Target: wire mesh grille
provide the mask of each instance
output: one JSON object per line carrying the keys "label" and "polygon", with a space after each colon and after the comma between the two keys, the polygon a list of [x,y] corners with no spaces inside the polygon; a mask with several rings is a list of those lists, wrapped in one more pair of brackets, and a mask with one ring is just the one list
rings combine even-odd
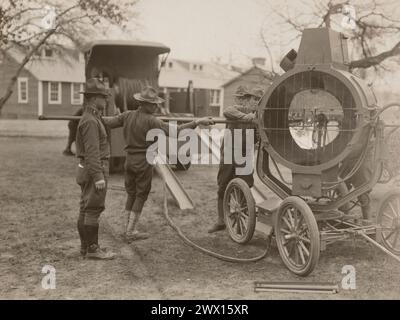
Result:
{"label": "wire mesh grille", "polygon": [[315,166],[326,162],[336,157],[342,152],[353,136],[356,126],[357,109],[351,92],[340,80],[329,74],[318,71],[308,71],[295,74],[282,82],[273,92],[269,98],[264,110],[263,123],[263,128],[273,149],[289,162],[305,166]]}

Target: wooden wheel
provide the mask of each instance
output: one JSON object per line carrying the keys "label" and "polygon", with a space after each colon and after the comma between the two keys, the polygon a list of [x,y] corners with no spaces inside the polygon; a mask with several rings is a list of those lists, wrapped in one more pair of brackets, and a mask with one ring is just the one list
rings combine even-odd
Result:
{"label": "wooden wheel", "polygon": [[377,223],[379,227],[377,232],[378,238],[384,247],[396,255],[400,255],[400,191],[393,191],[388,194],[384,198],[379,207],[377,218]]}
{"label": "wooden wheel", "polygon": [[225,192],[223,202],[225,222],[230,236],[233,241],[243,244],[251,240],[254,233],[256,221],[255,202],[250,189],[246,182],[239,178],[235,178],[229,183]]}
{"label": "wooden wheel", "polygon": [[312,272],[318,262],[320,253],[320,235],[315,217],[307,203],[299,197],[291,196],[283,200],[275,218],[274,228],[278,249],[283,262],[290,271],[300,276],[306,276]]}

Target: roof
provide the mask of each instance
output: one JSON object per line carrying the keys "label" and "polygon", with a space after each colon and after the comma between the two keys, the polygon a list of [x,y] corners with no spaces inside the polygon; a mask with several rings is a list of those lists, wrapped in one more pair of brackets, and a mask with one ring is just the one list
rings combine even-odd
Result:
{"label": "roof", "polygon": [[[161,70],[159,80],[159,87],[182,88],[187,88],[189,81],[192,81],[194,88],[201,89],[220,89],[223,83],[232,78],[237,76],[239,73],[228,69],[227,67],[217,63],[211,62],[192,61],[177,59],[168,59],[165,66]],[[202,70],[194,71],[192,67],[193,65],[202,66]],[[173,65],[171,69],[168,67],[171,61]]]}
{"label": "roof", "polygon": [[170,48],[160,43],[154,42],[140,41],[118,40],[96,40],[91,42],[84,46],[83,51],[86,51],[92,49],[93,47],[100,46],[116,46],[137,47],[153,49],[159,53],[157,54],[160,54],[170,52]]}
{"label": "roof", "polygon": [[243,73],[239,73],[237,76],[230,79],[227,82],[223,83],[222,87],[224,87],[230,84],[239,79],[243,76],[249,73],[254,70],[257,70],[264,74],[265,76],[271,80],[273,80],[274,77],[272,73],[269,71],[260,67],[261,66],[256,66],[254,65],[244,72]]}
{"label": "roof", "polygon": [[[72,55],[64,54],[62,56],[56,56],[52,58],[33,58],[25,65],[25,69],[31,73],[35,78],[41,81],[62,82],[85,83],[85,67],[84,63],[77,60]],[[15,59],[17,63],[21,63],[25,56],[23,52],[16,48],[11,48],[8,52],[11,57]]]}

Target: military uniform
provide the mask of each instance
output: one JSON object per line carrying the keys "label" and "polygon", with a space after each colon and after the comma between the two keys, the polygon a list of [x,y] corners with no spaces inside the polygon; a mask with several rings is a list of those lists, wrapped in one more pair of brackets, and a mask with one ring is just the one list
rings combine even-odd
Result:
{"label": "military uniform", "polygon": [[[228,123],[226,129],[231,131],[232,142],[230,146],[224,146],[227,142],[225,138],[221,147],[221,159],[217,177],[218,187],[218,197],[223,199],[226,188],[230,181],[235,178],[238,177],[244,180],[251,188],[254,183],[253,173],[246,175],[237,175],[236,169],[246,165],[237,164],[234,159],[235,149],[240,148],[243,156],[248,150],[245,149],[250,147],[246,142],[246,129],[255,130],[257,126],[253,123],[246,124],[244,123]],[[246,106],[235,105],[225,109],[223,115],[229,120],[242,120],[245,115],[254,111]],[[232,164],[224,163],[225,156],[224,155],[228,147],[232,155]],[[241,141],[236,142],[234,138],[234,129],[242,129]],[[257,134],[254,134],[254,138],[256,139]],[[254,139],[253,143],[257,142]],[[251,157],[253,160],[253,155]]]}
{"label": "military uniform", "polygon": [[[74,155],[71,150],[71,147],[73,143],[74,143],[76,139],[77,129],[79,122],[79,120],[70,120],[68,123],[68,127],[69,131],[68,140],[66,148],[63,152],[64,155]],[[83,112],[83,108],[81,107],[72,115],[75,116],[82,116]]]}
{"label": "military uniform", "polygon": [[[258,93],[251,92],[245,87],[239,86],[234,96],[241,97],[248,97],[248,105],[237,105],[226,108],[223,114],[229,120],[249,121],[246,123],[229,123],[226,128],[229,130],[232,138],[228,140],[225,137],[221,147],[221,158],[217,177],[218,191],[218,203],[217,207],[218,217],[218,222],[207,232],[211,233],[225,229],[223,206],[223,200],[225,191],[230,181],[236,177],[243,179],[251,189],[254,183],[253,172],[247,174],[243,174],[239,175],[237,171],[240,167],[245,167],[247,163],[241,164],[235,163],[235,150],[237,154],[239,147],[243,157],[250,154],[251,158],[251,166],[253,166],[254,146],[259,135],[258,135],[256,126],[252,120],[248,120],[248,115],[255,112],[255,106],[250,108],[250,103],[251,97],[257,97],[259,100]],[[254,144],[252,147],[246,140],[246,129],[254,130]],[[241,141],[235,141],[234,129],[241,129]],[[225,163],[226,151],[230,152],[231,154],[232,163]]]}
{"label": "military uniform", "polygon": [[79,162],[76,181],[81,186],[80,214],[86,225],[98,225],[98,220],[101,213],[105,208],[106,188],[102,190],[96,190],[95,186],[95,182],[102,180],[107,182],[108,174],[108,163],[110,155],[110,149],[106,130],[104,125],[97,110],[91,107],[86,107],[78,126],[76,140],[77,155]]}
{"label": "military uniform", "polygon": [[105,210],[105,201],[107,189],[107,183],[109,168],[110,147],[107,132],[102,120],[100,112],[97,108],[102,108],[105,104],[105,100],[108,95],[104,85],[99,79],[94,78],[88,80],[86,84],[86,90],[82,93],[90,95],[96,99],[102,96],[102,100],[93,100],[96,105],[92,105],[86,104],[81,118],[78,125],[76,139],[76,154],[79,161],[77,168],[76,182],[81,187],[80,205],[80,209],[77,226],[81,242],[81,254],[89,258],[98,259],[112,259],[115,255],[110,252],[106,252],[100,249],[98,242],[99,221],[100,215]]}
{"label": "military uniform", "polygon": [[[125,172],[125,188],[128,196],[125,207],[126,211],[131,211],[138,212],[142,211],[144,204],[147,199],[151,189],[151,183],[153,175],[153,165],[148,162],[146,158],[147,149],[155,142],[150,141],[146,141],[147,132],[152,129],[162,129],[167,136],[169,132],[169,125],[148,112],[141,107],[137,110],[131,111],[127,111],[111,119],[105,120],[106,125],[111,128],[123,127],[123,133],[126,145],[124,150],[126,151]],[[185,128],[195,128],[194,122],[177,127],[179,131]]]}
{"label": "military uniform", "polygon": [[[143,106],[139,106],[137,110],[131,111],[127,111],[111,119],[105,119],[106,125],[111,128],[123,127],[123,133],[126,145],[125,148],[126,153],[125,172],[125,187],[127,194],[127,198],[125,208],[125,212],[131,212],[127,222],[134,220],[132,227],[127,227],[127,235],[131,229],[135,232],[135,227],[151,189],[151,185],[153,174],[153,165],[147,161],[146,155],[148,148],[155,142],[146,140],[147,133],[152,129],[161,129],[167,136],[169,133],[169,125],[156,117]],[[153,104],[161,103],[163,100],[157,96],[156,92],[152,87],[147,87],[140,93],[134,95],[136,100],[146,102]],[[194,129],[197,125],[195,121],[178,126],[178,131],[186,128],[190,128]]]}

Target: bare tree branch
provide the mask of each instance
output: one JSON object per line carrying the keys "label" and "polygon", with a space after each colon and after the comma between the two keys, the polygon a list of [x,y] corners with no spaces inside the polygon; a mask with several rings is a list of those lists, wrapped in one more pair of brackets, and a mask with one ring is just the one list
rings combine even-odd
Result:
{"label": "bare tree branch", "polygon": [[385,51],[377,55],[368,57],[350,62],[349,66],[351,69],[358,68],[367,68],[375,66],[380,64],[385,60],[391,57],[398,55],[400,55],[400,42],[398,42],[393,48],[387,51]]}

